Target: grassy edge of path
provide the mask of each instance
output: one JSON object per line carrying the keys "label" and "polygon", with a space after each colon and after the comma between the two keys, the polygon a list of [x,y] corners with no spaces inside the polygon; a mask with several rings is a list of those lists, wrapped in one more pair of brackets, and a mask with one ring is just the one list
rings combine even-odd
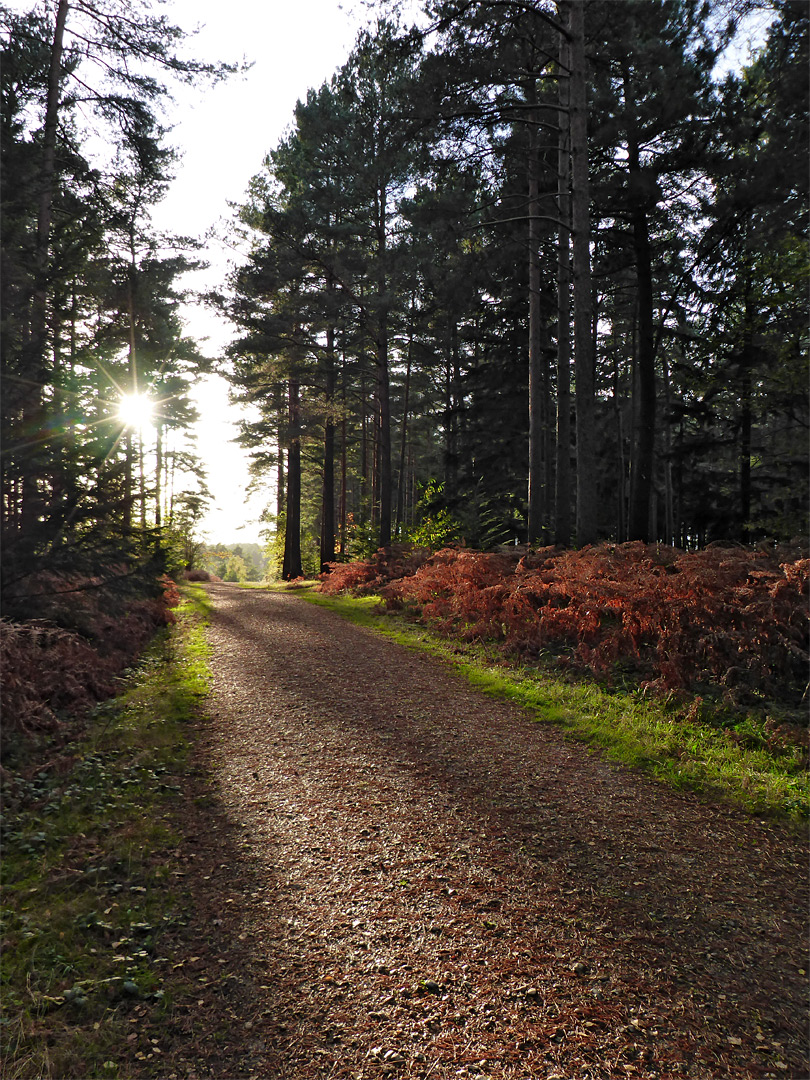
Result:
{"label": "grassy edge of path", "polygon": [[780,819],[802,829],[810,812],[810,782],[801,752],[790,746],[781,751],[767,744],[762,719],[732,717],[723,708],[698,701],[688,704],[646,697],[639,692],[607,690],[591,682],[572,680],[509,662],[491,649],[442,636],[399,615],[382,611],[378,597],[325,596],[310,586],[293,590],[301,599],[326,608],[356,624],[382,634],[411,649],[421,650],[439,658],[485,694],[508,700],[528,710],[538,722],[555,724],[571,737],[628,766],[639,768],[668,786],[727,801],[755,815]]}
{"label": "grassy edge of path", "polygon": [[187,923],[187,900],[176,883],[174,853],[179,841],[177,807],[191,770],[192,724],[210,684],[210,649],[204,636],[211,601],[200,586],[185,587],[176,625],[157,635],[125,678],[122,693],[97,707],[76,736],[54,755],[44,746],[6,749],[8,779],[4,779],[2,949],[3,1016],[0,1031],[0,1073],[9,1080],[75,1077],[120,1080],[129,1076],[161,1075],[160,1042],[176,988],[172,965],[163,953],[166,937]]}

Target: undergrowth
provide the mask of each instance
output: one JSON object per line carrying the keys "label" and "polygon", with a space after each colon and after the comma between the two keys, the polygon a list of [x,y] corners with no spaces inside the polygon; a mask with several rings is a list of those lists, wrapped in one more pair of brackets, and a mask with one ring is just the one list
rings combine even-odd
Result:
{"label": "undergrowth", "polygon": [[18,734],[6,747],[3,787],[2,1029],[2,1076],[8,1080],[129,1076],[128,1061],[146,1062],[159,1054],[149,1042],[135,1041],[132,1019],[161,1019],[171,1001],[171,963],[161,950],[164,936],[187,919],[172,882],[170,856],[178,841],[172,822],[189,756],[188,724],[208,686],[208,649],[202,632],[209,600],[198,586],[185,590],[187,600],[177,609],[178,627],[162,630],[126,677],[122,693],[94,709],[76,741],[61,745],[55,757],[45,754],[43,743]]}
{"label": "undergrowth", "polygon": [[[158,629],[170,625],[175,619],[173,609],[181,599],[174,582],[165,575],[155,585],[160,595],[113,601],[103,593],[92,588],[93,579],[80,579],[81,588],[70,591],[71,581],[56,582],[54,594],[37,593],[38,604],[31,607],[38,616],[23,623],[0,619],[0,696],[5,731],[57,741],[71,737],[78,721],[96,704],[116,694],[120,674],[129,667]],[[41,575],[36,584],[43,589],[53,581]]]}
{"label": "undergrowth", "polygon": [[604,686],[549,666],[542,668],[506,658],[496,644],[452,638],[385,608],[377,596],[326,595],[311,588],[298,593],[305,599],[330,609],[356,623],[382,633],[411,648],[421,649],[441,658],[485,693],[512,701],[525,708],[540,722],[552,723],[576,739],[598,748],[612,759],[643,770],[671,786],[730,801],[753,813],[802,822],[808,815],[809,794],[806,758],[803,747],[774,741],[770,735],[768,713],[749,712],[697,697],[690,700],[650,695],[636,688]]}

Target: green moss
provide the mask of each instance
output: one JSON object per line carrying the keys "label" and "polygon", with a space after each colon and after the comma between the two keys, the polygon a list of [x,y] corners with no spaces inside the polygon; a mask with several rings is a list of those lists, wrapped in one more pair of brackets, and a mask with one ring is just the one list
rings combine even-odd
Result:
{"label": "green moss", "polygon": [[182,902],[167,885],[171,853],[180,840],[171,821],[181,791],[189,753],[189,725],[209,684],[204,624],[210,603],[203,589],[189,588],[178,612],[178,626],[157,636],[135,669],[130,672],[121,695],[97,709],[82,739],[66,749],[61,767],[37,766],[36,750],[15,760],[15,772],[4,781],[2,953],[0,960],[4,997],[2,1074],[10,1080],[59,1077],[127,1077],[127,1018],[134,1004],[147,1008],[150,1019],[159,1019],[170,991],[165,963],[160,962],[162,936],[182,915]]}

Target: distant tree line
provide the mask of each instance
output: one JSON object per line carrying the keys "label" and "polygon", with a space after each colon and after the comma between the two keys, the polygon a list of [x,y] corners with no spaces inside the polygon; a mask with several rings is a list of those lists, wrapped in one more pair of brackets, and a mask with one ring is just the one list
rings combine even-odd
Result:
{"label": "distant tree line", "polygon": [[216,543],[204,546],[196,561],[207,571],[228,582],[259,582],[265,577],[267,561],[260,545],[253,543],[226,545]]}
{"label": "distant tree line", "polygon": [[773,0],[759,47],[742,69],[716,75],[751,5],[714,0],[428,0],[419,27],[407,29],[384,17],[362,32],[344,66],[296,107],[291,127],[252,182],[236,224],[250,253],[215,300],[239,330],[227,368],[237,398],[260,408],[260,419],[242,422],[242,437],[258,472],[275,474],[279,500],[272,513],[286,578],[408,537],[433,543],[456,539],[484,548],[514,540],[582,545],[602,538],[656,540],[684,547],[795,536],[807,531],[807,198],[808,4]]}

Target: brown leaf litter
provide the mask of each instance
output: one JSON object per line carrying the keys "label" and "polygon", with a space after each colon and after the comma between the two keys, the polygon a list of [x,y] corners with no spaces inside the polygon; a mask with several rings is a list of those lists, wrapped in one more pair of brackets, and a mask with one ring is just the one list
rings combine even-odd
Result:
{"label": "brown leaf litter", "polygon": [[806,844],[782,826],[756,821],[739,811],[669,791],[635,772],[607,761],[516,707],[482,695],[434,658],[417,654],[289,595],[211,585],[214,689],[199,730],[200,778],[186,799],[184,846],[177,852],[176,879],[191,901],[191,922],[175,940],[174,971],[185,979],[163,1039],[139,1047],[139,1074],[182,1080],[415,1077],[437,1079],[477,1076],[504,1080],[807,1077]]}

